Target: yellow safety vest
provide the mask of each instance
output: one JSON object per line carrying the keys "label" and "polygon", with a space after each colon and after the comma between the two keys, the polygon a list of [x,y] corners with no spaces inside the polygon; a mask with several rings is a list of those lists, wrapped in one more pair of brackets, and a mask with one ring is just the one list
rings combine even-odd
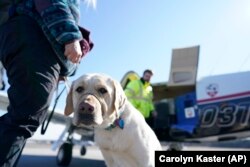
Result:
{"label": "yellow safety vest", "polygon": [[129,82],[125,89],[125,93],[128,99],[134,106],[136,108],[141,112],[145,119],[149,117],[151,112],[154,111],[153,96],[153,91],[152,86],[148,83],[143,84],[141,80],[133,80]]}

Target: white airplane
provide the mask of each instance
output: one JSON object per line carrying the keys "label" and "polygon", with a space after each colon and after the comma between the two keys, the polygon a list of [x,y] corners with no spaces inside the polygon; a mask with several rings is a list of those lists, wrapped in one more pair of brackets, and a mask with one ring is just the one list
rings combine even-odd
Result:
{"label": "white airplane", "polygon": [[[168,82],[158,83],[152,84],[155,98],[155,105],[158,115],[155,121],[153,129],[160,140],[176,143],[187,142],[215,142],[231,140],[244,139],[250,136],[250,71],[224,74],[209,76],[202,78],[197,81],[197,72],[200,46],[194,46],[192,47],[173,49],[172,54],[172,58]],[[133,71],[127,74],[126,79],[121,83],[124,87],[129,80],[140,77]],[[182,147],[173,145],[173,147],[181,148]]]}
{"label": "white airplane", "polygon": [[[227,74],[223,74],[214,76],[209,76],[196,81],[199,53],[200,46],[173,49],[170,73],[168,82],[158,83],[153,83],[154,97],[155,104],[158,114],[153,129],[158,137],[161,141],[180,142],[215,142],[240,139],[250,137],[250,72],[243,72]],[[82,146],[81,155],[84,155],[86,151],[86,146],[94,144],[93,137],[93,129],[87,128],[79,128],[72,126],[72,117],[66,117],[58,112],[54,112],[51,121],[65,125],[65,129],[57,141],[53,142],[52,149],[56,150],[59,146],[57,161],[58,165],[68,166],[71,162],[73,145],[77,144]],[[129,81],[139,78],[139,75],[133,71],[129,71],[121,80],[121,84],[124,88]],[[0,93],[0,109],[5,110],[8,104],[8,100],[7,95]],[[82,136],[80,140],[75,140],[72,133],[77,133]],[[174,145],[173,149],[181,149],[180,145]],[[46,131],[46,122],[45,129]]]}

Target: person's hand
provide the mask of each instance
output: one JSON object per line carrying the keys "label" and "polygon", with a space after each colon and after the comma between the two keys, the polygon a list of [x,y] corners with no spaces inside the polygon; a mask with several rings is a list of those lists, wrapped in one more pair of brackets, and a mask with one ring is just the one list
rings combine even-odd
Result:
{"label": "person's hand", "polygon": [[77,40],[70,43],[66,44],[65,45],[65,50],[64,54],[71,62],[75,63],[79,63],[81,59],[82,55],[81,47],[79,41]]}

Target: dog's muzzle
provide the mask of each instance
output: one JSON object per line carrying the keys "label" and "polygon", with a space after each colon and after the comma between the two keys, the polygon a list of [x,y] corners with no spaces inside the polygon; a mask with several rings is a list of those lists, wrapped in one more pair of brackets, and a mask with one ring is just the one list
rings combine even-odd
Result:
{"label": "dog's muzzle", "polygon": [[94,106],[86,102],[83,102],[79,104],[79,107],[76,113],[75,112],[76,124],[77,124],[80,125],[78,124],[90,125],[94,123],[94,117],[95,119],[94,110]]}
{"label": "dog's muzzle", "polygon": [[81,102],[83,103],[80,103],[79,107],[79,111],[77,112],[81,113],[88,114],[93,114],[94,110],[94,106],[86,102]]}

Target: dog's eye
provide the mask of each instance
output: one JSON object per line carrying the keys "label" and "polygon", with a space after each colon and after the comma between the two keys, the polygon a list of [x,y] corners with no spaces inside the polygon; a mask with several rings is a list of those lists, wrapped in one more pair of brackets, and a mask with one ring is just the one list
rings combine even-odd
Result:
{"label": "dog's eye", "polygon": [[100,88],[98,91],[102,94],[108,93],[106,92],[108,91],[104,88]]}
{"label": "dog's eye", "polygon": [[80,93],[84,91],[84,88],[82,87],[77,87],[76,92]]}

